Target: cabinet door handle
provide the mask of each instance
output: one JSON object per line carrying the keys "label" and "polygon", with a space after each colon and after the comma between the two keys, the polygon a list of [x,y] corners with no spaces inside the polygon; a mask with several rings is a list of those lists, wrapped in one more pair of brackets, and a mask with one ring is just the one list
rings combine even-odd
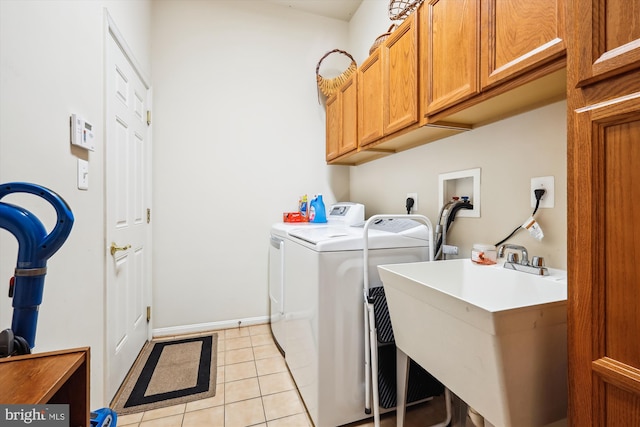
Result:
{"label": "cabinet door handle", "polygon": [[131,245],[129,244],[126,245],[121,247],[117,246],[114,242],[112,242],[110,248],[110,252],[112,256],[115,255],[116,252],[119,251],[127,250],[131,248]]}

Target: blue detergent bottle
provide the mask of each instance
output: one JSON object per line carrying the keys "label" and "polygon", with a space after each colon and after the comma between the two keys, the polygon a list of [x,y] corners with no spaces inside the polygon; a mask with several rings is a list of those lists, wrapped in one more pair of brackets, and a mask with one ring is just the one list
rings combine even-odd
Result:
{"label": "blue detergent bottle", "polygon": [[313,223],[325,223],[327,222],[325,205],[324,204],[322,195],[318,193],[317,197],[312,200],[310,204],[309,221]]}

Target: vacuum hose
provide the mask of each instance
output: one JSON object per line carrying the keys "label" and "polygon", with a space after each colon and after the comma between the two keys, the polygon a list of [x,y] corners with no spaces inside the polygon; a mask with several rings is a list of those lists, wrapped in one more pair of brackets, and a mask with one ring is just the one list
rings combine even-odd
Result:
{"label": "vacuum hose", "polygon": [[15,182],[0,185],[0,199],[11,193],[29,193],[42,198],[53,206],[57,215],[57,223],[48,235],[44,226],[36,216],[24,208],[8,203],[0,201],[0,228],[5,229],[14,235],[19,245],[17,261],[13,283],[13,308],[12,331],[15,336],[24,339],[30,348],[34,347],[39,306],[42,302],[47,261],[63,244],[70,233],[74,220],[73,214],[65,201],[56,193],[44,187],[30,183]]}

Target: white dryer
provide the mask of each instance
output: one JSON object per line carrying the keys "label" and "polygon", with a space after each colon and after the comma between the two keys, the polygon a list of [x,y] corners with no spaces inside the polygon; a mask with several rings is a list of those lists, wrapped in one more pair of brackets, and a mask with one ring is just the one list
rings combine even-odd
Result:
{"label": "white dryer", "polygon": [[269,258],[269,278],[270,320],[271,329],[276,343],[282,353],[286,353],[286,344],[284,324],[284,319],[288,311],[286,303],[287,297],[287,289],[284,272],[287,261],[286,255],[290,231],[315,228],[343,228],[364,222],[364,205],[350,202],[339,202],[331,206],[327,214],[327,223],[277,223],[272,226],[270,235]]}
{"label": "white dryer", "polygon": [[[363,286],[363,227],[338,227],[328,226],[321,228],[299,228],[289,230],[285,257],[284,278],[287,288],[287,315],[284,321],[286,350],[285,359],[315,426],[320,427],[335,427],[370,417],[365,412],[365,392]],[[369,229],[369,264],[368,271],[370,287],[381,286],[376,266],[380,264],[424,261],[428,259],[428,229],[416,221],[404,219],[381,220]]]}

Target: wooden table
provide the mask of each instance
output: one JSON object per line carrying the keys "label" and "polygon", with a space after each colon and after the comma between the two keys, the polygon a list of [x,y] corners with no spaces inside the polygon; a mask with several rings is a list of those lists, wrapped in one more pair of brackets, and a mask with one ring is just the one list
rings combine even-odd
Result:
{"label": "wooden table", "polygon": [[0,359],[0,404],[69,404],[70,426],[90,427],[89,395],[90,389],[90,347],[71,349],[12,357]]}

